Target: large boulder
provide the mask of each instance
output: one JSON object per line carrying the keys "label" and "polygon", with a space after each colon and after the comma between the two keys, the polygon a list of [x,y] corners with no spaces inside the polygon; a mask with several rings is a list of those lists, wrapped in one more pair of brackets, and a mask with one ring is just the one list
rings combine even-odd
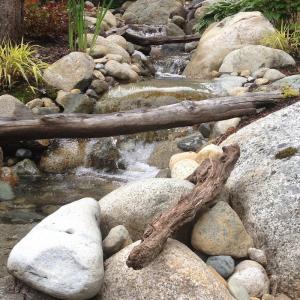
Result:
{"label": "large boulder", "polygon": [[281,50],[271,48],[259,45],[249,45],[231,52],[225,57],[219,71],[223,73],[240,72],[244,70],[250,70],[251,73],[256,71],[262,67],[273,68],[277,68],[295,65],[295,61],[290,55],[285,52]]}
{"label": "large boulder", "polygon": [[199,257],[183,244],[175,240],[169,239],[160,255],[149,265],[141,270],[134,270],[127,267],[126,261],[130,252],[139,242],[130,245],[113,256],[105,262],[105,277],[102,291],[97,300],[123,300],[134,299],[138,300],[147,299],[162,299],[166,300],[181,299],[197,300],[195,299],[208,300],[213,299],[234,300],[221,280],[206,265]]}
{"label": "large boulder", "polygon": [[178,0],[138,0],[130,5],[128,9],[125,12],[123,16],[127,24],[165,25],[168,23],[169,17],[173,14],[178,14],[178,15],[182,14],[184,10],[182,1]]}
{"label": "large boulder", "polygon": [[275,83],[272,83],[270,87],[273,89],[283,88],[288,86],[294,89],[299,90],[300,90],[300,74],[295,74],[297,75],[288,76],[284,78],[274,82]]}
{"label": "large boulder", "polygon": [[6,94],[1,96],[0,97],[0,117],[9,118],[20,118],[24,119],[28,118],[31,119],[33,115],[30,109],[26,107],[23,103],[16,98],[10,95]]}
{"label": "large boulder", "polygon": [[300,258],[299,247],[299,202],[300,198],[299,179],[300,157],[299,153],[300,141],[300,102],[271,114],[243,128],[225,140],[222,145],[237,143],[241,146],[241,156],[239,160],[227,182],[227,187],[231,194],[231,204],[240,216],[248,232],[253,238],[257,248],[265,250],[268,259],[267,272],[277,277],[278,291],[287,294],[294,299],[300,298],[300,267],[299,262]]}
{"label": "large boulder", "polygon": [[185,69],[184,73],[187,77],[197,79],[208,79],[212,78],[211,72],[219,69],[225,56],[232,51],[240,48],[246,45],[259,44],[260,42],[267,32],[273,32],[275,30],[270,22],[259,12],[240,12],[233,16],[228,17],[219,22],[212,25],[204,32],[198,45],[197,49],[190,62]]}
{"label": "large boulder", "polygon": [[148,179],[141,181],[133,182],[119,188],[102,198],[99,202],[101,209],[101,227],[104,237],[109,231],[109,230],[118,225],[124,225],[129,232],[131,237],[135,241],[141,238],[147,224],[153,220],[153,218],[172,206],[180,199],[181,195],[189,193],[193,189],[194,185],[188,181],[176,179],[162,178],[157,178],[153,179]]}
{"label": "large boulder", "polygon": [[91,82],[94,69],[94,62],[92,58],[87,54],[80,52],[72,52],[57,61],[53,64],[48,67],[45,71],[43,77],[46,83],[50,86],[55,88],[59,90],[70,91],[77,88],[83,90],[87,88]]}
{"label": "large boulder", "polygon": [[8,259],[8,269],[10,273],[22,281],[36,289],[57,298],[64,299],[74,299],[79,300],[88,299],[96,295],[101,288],[104,276],[101,232],[99,228],[100,216],[100,210],[97,201],[91,198],[85,198],[62,207],[33,228],[12,250]]}

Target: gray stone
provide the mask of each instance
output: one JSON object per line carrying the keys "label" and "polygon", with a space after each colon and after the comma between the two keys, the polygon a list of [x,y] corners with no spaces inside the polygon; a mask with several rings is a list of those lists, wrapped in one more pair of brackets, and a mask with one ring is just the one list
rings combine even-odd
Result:
{"label": "gray stone", "polygon": [[107,62],[105,66],[105,70],[106,70],[108,75],[115,77],[117,79],[122,80],[128,82],[135,82],[137,81],[139,77],[137,73],[131,69],[130,65],[129,65],[125,63],[122,64],[114,60],[111,60]]}
{"label": "gray stone", "polygon": [[128,231],[127,230],[123,225],[118,225],[110,230],[107,236],[103,241],[103,250],[106,256],[109,257],[132,243],[132,241]]}
{"label": "gray stone", "polygon": [[212,83],[214,85],[218,95],[221,96],[226,96],[235,88],[240,87],[244,86],[242,85],[247,82],[247,79],[245,77],[237,76],[226,75],[218,78],[215,78]]}
{"label": "gray stone", "polygon": [[275,69],[270,69],[265,72],[264,77],[265,78],[271,82],[282,79],[282,78],[287,77],[283,73]]}
{"label": "gray stone", "polygon": [[139,242],[130,245],[105,261],[105,277],[102,292],[98,297],[98,300],[109,300],[148,299],[159,300],[157,299],[172,300],[176,299],[203,300],[219,299],[226,300],[234,300],[228,291],[223,282],[219,279],[218,275],[212,272],[201,259],[186,246],[175,240],[169,239],[159,256],[146,267],[140,270],[134,270],[126,266],[126,261],[130,252]]}
{"label": "gray stone", "polygon": [[265,252],[262,250],[254,248],[249,248],[248,250],[248,254],[250,259],[259,263],[263,266],[267,266],[267,260]]}
{"label": "gray stone", "polygon": [[8,183],[5,182],[0,180],[0,201],[6,201],[14,199],[15,197],[14,193],[11,187]]}
{"label": "gray stone", "polygon": [[194,133],[184,138],[177,142],[177,144],[178,148],[184,151],[191,151],[198,152],[203,146],[207,144],[207,143],[204,139],[204,137],[200,134],[202,133]]}
{"label": "gray stone", "polygon": [[249,45],[236,50],[234,50],[225,57],[221,66],[218,72],[240,72],[245,69],[249,69],[252,73],[263,67],[274,68],[290,66],[295,65],[295,61],[290,55],[285,52],[281,50],[271,48],[259,45]]}
{"label": "gray stone", "polygon": [[18,158],[31,158],[32,156],[32,151],[30,149],[20,148],[16,150],[15,156]]}
{"label": "gray stone", "polygon": [[274,83],[271,84],[272,89],[273,88],[282,88],[288,86],[289,86],[295,89],[300,89],[300,74],[295,75],[289,76],[274,82]]}
{"label": "gray stone", "polygon": [[126,227],[134,241],[141,238],[146,226],[153,218],[172,206],[180,199],[181,195],[189,192],[193,189],[194,185],[188,181],[175,179],[163,178],[153,178],[155,179],[150,179],[129,183],[119,188],[102,198],[99,202],[101,209],[101,229],[104,235],[108,233],[110,229],[118,225],[123,225]]}
{"label": "gray stone", "polygon": [[197,222],[194,226],[192,234],[191,242],[194,248],[203,252],[209,255],[227,255],[240,258],[248,256],[248,249],[254,244],[251,238],[247,233],[240,219],[233,209],[225,202],[221,201],[216,204],[212,209],[200,216]]}
{"label": "gray stone", "polygon": [[212,124],[210,123],[202,123],[201,125],[200,123],[199,130],[201,134],[202,134],[204,138],[208,138],[210,137]]}
{"label": "gray stone", "polygon": [[206,264],[207,264],[214,268],[223,278],[227,279],[234,271],[235,263],[231,256],[212,256],[207,259]]}
{"label": "gray stone", "polygon": [[91,198],[85,198],[62,207],[54,213],[46,218],[36,226],[14,247],[9,256],[7,265],[10,273],[22,281],[36,289],[57,298],[64,299],[88,299],[96,295],[101,288],[104,276],[103,261],[101,242],[101,233],[99,228],[100,210],[97,201]]}
{"label": "gray stone", "polygon": [[236,266],[235,270],[233,274],[229,280],[236,279],[247,291],[250,297],[261,297],[265,294],[269,292],[270,283],[269,279],[265,270],[261,265],[256,262],[249,260],[244,260]]}
{"label": "gray stone", "polygon": [[99,169],[105,169],[109,171],[116,170],[118,167],[118,161],[121,157],[120,153],[118,149],[111,138],[107,137],[108,138],[101,138],[96,140],[92,140],[88,145],[87,143],[86,151],[85,166],[94,168]]}
{"label": "gray stone", "polygon": [[91,84],[91,88],[98,94],[101,94],[105,92],[109,89],[109,85],[105,81],[101,80],[97,79],[99,80],[93,80]]}
{"label": "gray stone", "polygon": [[172,13],[174,15],[177,10],[179,13],[183,11],[183,5],[182,1],[178,0],[154,0],[150,1],[146,0],[138,0],[128,7],[123,16],[127,24],[135,24],[158,25],[166,25]]}
{"label": "gray stone", "polygon": [[300,197],[299,180],[300,157],[299,152],[284,159],[275,159],[276,154],[280,151],[289,147],[299,148],[300,142],[300,103],[298,102],[286,108],[282,109],[252,123],[230,136],[223,142],[221,146],[238,143],[241,149],[241,156],[227,182],[227,187],[231,194],[231,203],[236,212],[240,215],[247,230],[254,240],[256,247],[264,249],[268,258],[268,264],[267,269],[268,273],[278,276],[278,292],[284,293],[293,298],[300,297],[299,276],[300,271],[299,258],[299,235],[300,231],[298,214]]}
{"label": "gray stone", "polygon": [[162,141],[155,145],[153,150],[148,160],[148,164],[152,166],[154,166],[160,169],[164,169],[169,167],[169,161],[171,157],[175,154],[182,152],[178,147],[176,142],[170,141]]}
{"label": "gray stone", "polygon": [[24,159],[13,166],[13,169],[16,174],[20,176],[36,176],[40,175],[40,172],[36,165],[32,160],[28,159]]}
{"label": "gray stone", "polygon": [[237,300],[250,300],[249,294],[248,293],[246,289],[241,285],[239,281],[233,278],[230,278],[228,282],[228,288],[230,292],[234,297]]}
{"label": "gray stone", "polygon": [[252,73],[252,77],[256,79],[256,78],[260,78],[264,77],[264,75],[266,72],[267,71],[270,69],[268,68],[263,67],[258,69]]}
{"label": "gray stone", "polygon": [[183,30],[177,25],[173,23],[169,22],[166,28],[167,36],[184,36],[185,34]]}
{"label": "gray stone", "polygon": [[232,16],[227,17],[221,21],[214,24],[207,29],[203,34],[198,45],[197,49],[190,62],[185,69],[184,73],[187,77],[195,79],[208,79],[212,78],[212,71],[218,70],[227,54],[246,45],[259,44],[268,32],[273,33],[275,30],[271,23],[259,12],[240,12]]}
{"label": "gray stone", "polygon": [[[172,22],[181,28],[183,28],[185,24],[185,19],[183,17],[177,15],[173,16],[172,21]],[[183,33],[184,35],[184,32]]]}
{"label": "gray stone", "polygon": [[0,117],[9,118],[22,118],[20,119],[32,118],[32,114],[31,110],[27,107],[20,101],[16,98],[10,95],[7,94],[5,95],[0,96]]}
{"label": "gray stone", "polygon": [[185,50],[186,52],[190,52],[195,49],[197,48],[199,42],[197,41],[193,42],[190,42],[185,44]]}
{"label": "gray stone", "polygon": [[69,93],[60,99],[58,103],[62,106],[63,106],[65,114],[66,113],[92,113],[94,108],[95,102],[96,101],[83,94],[77,94]]}
{"label": "gray stone", "polygon": [[54,63],[47,68],[44,73],[44,79],[46,83],[50,86],[60,90],[69,91],[73,89],[78,88],[82,90],[86,89],[91,82],[94,69],[94,62],[92,58],[88,55],[84,53],[80,52],[72,52]]}

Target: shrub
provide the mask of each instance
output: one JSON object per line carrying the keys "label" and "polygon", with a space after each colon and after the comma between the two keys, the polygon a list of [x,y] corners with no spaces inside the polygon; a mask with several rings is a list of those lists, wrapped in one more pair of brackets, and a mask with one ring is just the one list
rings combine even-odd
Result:
{"label": "shrub", "polygon": [[281,27],[273,33],[266,35],[261,42],[262,44],[263,45],[274,48],[282,50],[291,54],[298,55],[299,55],[300,49],[300,25],[294,24],[284,24],[282,23]]}
{"label": "shrub", "polygon": [[42,70],[46,68],[48,64],[46,64],[36,57],[36,53],[35,46],[31,45],[21,42],[22,44],[14,45],[9,41],[3,41],[0,45],[0,86],[3,88],[10,88],[17,82],[21,81],[25,81],[29,86],[32,91],[38,86],[41,81],[42,77]]}
{"label": "shrub", "polygon": [[200,19],[196,27],[196,31],[203,31],[207,26],[216,21],[220,21],[224,18],[235,14],[241,11],[260,11],[276,26],[280,25],[282,21],[289,22],[297,22],[298,15],[300,12],[300,1],[290,0],[284,0],[286,1],[278,0],[222,0],[209,7],[204,17]]}
{"label": "shrub", "polygon": [[50,2],[43,5],[28,3],[30,4],[25,5],[24,16],[25,34],[30,37],[35,38],[56,38],[61,36],[67,34],[68,26],[68,16],[66,4],[62,1],[60,2]]}

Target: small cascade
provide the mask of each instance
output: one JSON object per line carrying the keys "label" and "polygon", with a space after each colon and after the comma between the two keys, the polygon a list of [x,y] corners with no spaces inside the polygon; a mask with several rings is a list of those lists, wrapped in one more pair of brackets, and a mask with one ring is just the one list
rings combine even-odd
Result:
{"label": "small cascade", "polygon": [[154,65],[156,72],[156,77],[159,78],[182,78],[186,77],[182,74],[188,62],[188,59],[189,55],[187,54],[183,54],[179,55],[174,55],[158,59],[156,61]]}

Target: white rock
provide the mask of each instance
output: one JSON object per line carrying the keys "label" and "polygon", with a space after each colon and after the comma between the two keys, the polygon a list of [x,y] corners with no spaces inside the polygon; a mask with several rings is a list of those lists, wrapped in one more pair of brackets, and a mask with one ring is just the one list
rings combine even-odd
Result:
{"label": "white rock", "polygon": [[106,256],[110,256],[116,253],[125,247],[132,243],[132,241],[128,231],[127,230],[123,225],[119,225],[111,229],[107,236],[103,241],[103,250],[106,255]]}
{"label": "white rock", "polygon": [[266,71],[264,75],[264,78],[267,79],[272,82],[273,81],[279,80],[285,77],[285,76],[286,75],[281,72],[275,69],[270,69]]}
{"label": "white rock", "polygon": [[105,66],[105,69],[108,73],[108,75],[112,76],[120,80],[123,80],[129,82],[135,82],[138,80],[139,76],[138,74],[131,69],[130,65],[124,63],[122,64],[114,60],[111,60],[107,62]]}
{"label": "white rock", "polygon": [[222,148],[216,145],[212,144],[206,146],[197,153],[196,160],[200,165],[205,159],[210,158],[216,158],[220,157],[223,153],[223,152]]}
{"label": "white rock", "polygon": [[195,160],[189,159],[184,159],[175,163],[171,171],[171,177],[174,178],[181,179],[185,179],[192,174],[198,168],[199,164]]}
{"label": "white rock", "polygon": [[120,46],[126,50],[127,50],[127,42],[125,38],[119,35],[114,34],[109,36],[105,39],[108,41],[110,41]]}
{"label": "white rock", "polygon": [[216,137],[217,137],[225,133],[230,128],[236,128],[240,122],[241,120],[241,118],[237,118],[239,117],[235,118],[234,118],[226,120],[219,121],[214,124],[213,131],[213,136]]}
{"label": "white rock", "polygon": [[270,68],[274,68],[295,65],[295,61],[290,55],[285,52],[281,50],[271,48],[259,45],[248,45],[236,50],[234,50],[225,57],[221,66],[218,72],[240,72],[245,69],[249,69],[252,73],[259,69],[262,66]]}
{"label": "white rock", "polygon": [[174,154],[170,159],[169,166],[170,170],[172,170],[173,166],[178,162],[184,159],[188,159],[195,160],[197,155],[197,153],[190,151],[191,152],[186,152],[178,153]]}
{"label": "white rock", "polygon": [[147,224],[153,220],[153,218],[172,206],[180,199],[181,195],[188,193],[193,189],[194,185],[188,181],[176,179],[164,178],[155,178],[129,183],[115,190],[104,197],[99,202],[101,209],[101,230],[104,235],[108,233],[110,229],[118,225],[124,225],[129,232],[131,237],[135,241],[141,237]]}
{"label": "white rock", "polygon": [[8,261],[8,269],[10,273],[22,281],[34,288],[59,299],[71,299],[78,300],[91,298],[98,293],[101,288],[104,276],[101,232],[99,228],[100,216],[100,209],[97,201],[91,198],[85,198],[62,207],[54,213],[46,218],[36,226],[14,247],[9,256]]}
{"label": "white rock", "polygon": [[241,285],[245,287],[249,295],[253,297],[260,297],[269,292],[269,288],[270,284],[268,277],[265,270],[261,265],[256,262],[249,260],[245,260],[237,265],[234,273],[229,280],[234,279],[238,281]]}

